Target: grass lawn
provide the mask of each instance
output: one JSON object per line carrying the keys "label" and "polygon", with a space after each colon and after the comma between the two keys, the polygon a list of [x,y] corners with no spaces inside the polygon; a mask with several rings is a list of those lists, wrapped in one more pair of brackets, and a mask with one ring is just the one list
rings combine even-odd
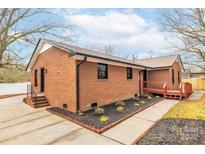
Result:
{"label": "grass lawn", "polygon": [[165,115],[163,118],[165,119],[170,118],[187,118],[201,120],[205,120],[205,96],[204,96],[199,100],[187,100],[181,101],[166,114]]}

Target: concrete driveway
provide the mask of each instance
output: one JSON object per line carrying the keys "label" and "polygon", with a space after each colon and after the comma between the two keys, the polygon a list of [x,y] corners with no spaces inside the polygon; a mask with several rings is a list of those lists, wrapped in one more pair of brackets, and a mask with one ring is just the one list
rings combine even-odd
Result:
{"label": "concrete driveway", "polygon": [[93,144],[120,144],[113,140],[90,131],[75,124],[64,119],[54,115],[46,111],[45,112],[45,108],[38,109],[34,109],[27,105],[22,102],[23,96],[16,96],[18,97],[13,97],[5,99],[0,99],[0,144]]}
{"label": "concrete driveway", "polygon": [[22,102],[24,96],[18,96],[5,99],[0,99],[0,144],[77,144],[79,145],[84,144],[88,144],[92,145],[97,144],[131,144],[135,139],[139,137],[148,129],[153,125],[155,121],[159,120],[167,111],[175,105],[179,101],[173,100],[165,100],[158,103],[135,115],[126,120],[110,129],[100,135],[86,129],[62,118],[52,114],[46,111],[45,108],[38,109],[34,109],[27,105]]}

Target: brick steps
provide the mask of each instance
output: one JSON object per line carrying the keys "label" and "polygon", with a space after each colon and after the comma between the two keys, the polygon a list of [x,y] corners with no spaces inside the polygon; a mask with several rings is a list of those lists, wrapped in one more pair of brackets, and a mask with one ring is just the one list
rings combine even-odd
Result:
{"label": "brick steps", "polygon": [[28,104],[35,108],[39,108],[49,106],[51,105],[48,103],[48,101],[45,96],[37,96],[35,97],[29,99],[31,100],[27,101],[27,105]]}

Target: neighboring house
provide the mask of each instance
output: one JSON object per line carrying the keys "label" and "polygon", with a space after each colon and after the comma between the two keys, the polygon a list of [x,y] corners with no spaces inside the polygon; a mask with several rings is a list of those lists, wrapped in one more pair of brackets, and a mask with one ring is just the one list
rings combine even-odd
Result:
{"label": "neighboring house", "polygon": [[65,109],[71,112],[82,112],[95,107],[122,100],[132,98],[143,94],[144,82],[149,80],[152,81],[172,83],[170,88],[177,89],[181,80],[180,72],[183,68],[180,56],[175,55],[157,58],[153,58],[148,60],[139,60],[136,62],[114,56],[108,55],[104,53],[78,47],[50,40],[40,39],[36,47],[28,65],[26,70],[31,71],[31,86],[32,98],[38,96],[45,96],[50,105]]}
{"label": "neighboring house", "polygon": [[203,71],[191,71],[190,69],[186,69],[185,72],[182,72],[182,79],[198,78],[205,78],[205,72]]}

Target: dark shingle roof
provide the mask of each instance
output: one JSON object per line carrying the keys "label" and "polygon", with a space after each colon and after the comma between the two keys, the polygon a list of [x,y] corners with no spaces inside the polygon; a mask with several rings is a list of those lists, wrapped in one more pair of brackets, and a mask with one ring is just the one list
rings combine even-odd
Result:
{"label": "dark shingle roof", "polygon": [[103,58],[108,60],[112,60],[115,61],[129,64],[138,66],[143,67],[147,67],[136,62],[133,62],[133,61],[126,58],[122,58],[117,56],[109,55],[105,53],[99,51],[83,48],[72,45],[59,42],[51,40],[44,39],[44,41],[53,45],[62,49],[67,50],[73,51],[75,53],[81,54],[89,56],[95,56],[93,57]]}
{"label": "dark shingle roof", "polygon": [[178,57],[179,56],[180,62],[183,69],[183,64],[181,63],[181,59],[179,55],[172,55],[168,56],[159,57],[144,59],[138,60],[135,62],[126,58],[122,58],[117,56],[109,55],[105,53],[99,51],[83,48],[68,44],[51,40],[45,39],[40,39],[30,60],[27,66],[27,70],[29,66],[38,46],[40,42],[42,42],[41,45],[44,42],[54,46],[70,53],[72,53],[75,55],[83,55],[101,59],[113,61],[127,64],[132,65],[143,68],[148,68],[152,69],[153,68],[168,67],[172,66]]}

